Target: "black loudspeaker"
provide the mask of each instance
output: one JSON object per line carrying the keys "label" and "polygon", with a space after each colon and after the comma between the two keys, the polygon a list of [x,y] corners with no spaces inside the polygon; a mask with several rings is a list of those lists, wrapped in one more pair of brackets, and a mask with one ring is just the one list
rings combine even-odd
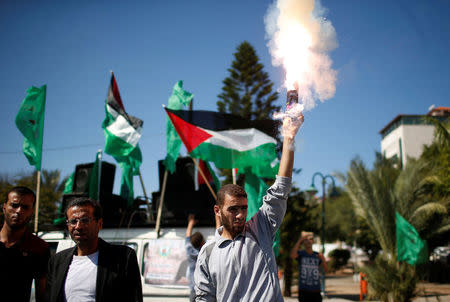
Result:
{"label": "black loudspeaker", "polygon": [[[118,195],[114,194],[104,194],[100,196],[100,204],[102,208],[103,214],[103,218],[104,224],[111,225],[118,224],[123,214],[126,210],[127,206],[127,200]],[[67,206],[69,202],[76,198],[81,197],[88,197],[88,194],[64,194],[62,198],[62,212],[60,213],[60,217],[65,216]]]}
{"label": "black loudspeaker", "polygon": [[[72,190],[72,194],[83,194],[88,193],[89,177],[91,173],[94,163],[88,163],[86,164],[80,164],[76,166],[75,173]],[[104,161],[102,161],[101,169],[100,186],[100,194],[111,195],[112,193],[114,183],[115,171],[116,168],[115,165]]]}
{"label": "black loudspeaker", "polygon": [[[185,227],[187,224],[187,218],[189,214],[195,214],[195,218],[199,221],[198,225],[205,226],[214,226],[215,222],[214,209],[215,201],[206,185],[201,185],[199,191],[182,192],[172,191],[166,191],[163,204],[161,223],[166,226],[181,226]],[[161,192],[152,192],[152,209],[153,213],[157,213],[161,198]]]}
{"label": "black loudspeaker", "polygon": [[[195,191],[195,165],[190,157],[179,157],[176,162],[176,171],[173,173],[168,173],[167,181],[166,186],[166,191],[173,191],[186,192]],[[161,159],[158,163],[160,191],[162,190],[163,180],[165,171],[165,167]]]}

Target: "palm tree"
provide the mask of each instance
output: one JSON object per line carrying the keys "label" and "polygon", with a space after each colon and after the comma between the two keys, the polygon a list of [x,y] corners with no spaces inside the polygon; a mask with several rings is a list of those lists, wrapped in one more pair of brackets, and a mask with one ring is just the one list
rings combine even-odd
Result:
{"label": "palm tree", "polygon": [[415,268],[406,263],[400,263],[396,261],[395,211],[397,211],[417,229],[421,237],[435,244],[437,238],[442,238],[443,234],[448,232],[450,226],[447,217],[447,209],[441,201],[430,199],[427,189],[436,172],[432,165],[424,160],[409,160],[404,170],[397,168],[394,161],[384,158],[378,153],[373,171],[368,170],[359,158],[352,160],[346,179],[346,187],[351,198],[357,214],[365,220],[375,235],[383,251],[376,258],[374,265],[365,268],[374,294],[383,301],[409,301],[415,296],[416,283],[418,279]]}

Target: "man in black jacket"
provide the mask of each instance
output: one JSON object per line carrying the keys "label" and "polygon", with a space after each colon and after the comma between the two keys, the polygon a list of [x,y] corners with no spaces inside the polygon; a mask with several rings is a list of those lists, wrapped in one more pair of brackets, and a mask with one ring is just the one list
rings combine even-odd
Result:
{"label": "man in black jacket", "polygon": [[66,209],[67,226],[72,239],[76,243],[75,247],[59,252],[50,259],[49,263],[46,292],[46,297],[48,302],[67,301],[139,301],[143,301],[140,275],[136,255],[133,249],[125,246],[109,244],[97,236],[102,226],[101,207],[97,201],[82,196],[70,202]]}

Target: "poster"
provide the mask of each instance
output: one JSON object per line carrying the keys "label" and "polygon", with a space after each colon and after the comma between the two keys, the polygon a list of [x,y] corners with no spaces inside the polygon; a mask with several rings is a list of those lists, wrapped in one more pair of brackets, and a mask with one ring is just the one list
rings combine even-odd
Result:
{"label": "poster", "polygon": [[185,244],[185,239],[154,239],[150,240],[144,251],[144,278],[146,284],[157,285],[180,286],[189,286],[189,281],[187,278],[188,263],[186,255]]}

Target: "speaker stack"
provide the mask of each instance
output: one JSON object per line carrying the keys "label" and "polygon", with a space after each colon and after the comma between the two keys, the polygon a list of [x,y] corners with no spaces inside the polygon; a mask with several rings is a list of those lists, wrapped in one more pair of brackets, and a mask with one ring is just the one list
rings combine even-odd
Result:
{"label": "speaker stack", "polygon": [[[189,214],[194,214],[200,225],[207,226],[211,226],[215,225],[214,211],[213,209],[215,202],[214,198],[208,188],[205,184],[200,185],[198,190],[195,190],[195,165],[190,157],[179,157],[176,162],[176,170],[173,174],[168,174],[162,211],[162,217],[161,222],[163,226],[186,226],[187,222],[187,218]],[[160,186],[160,192],[152,192],[152,211],[156,213],[160,202],[165,170],[162,159],[158,163]],[[212,184],[213,190],[215,190],[215,186]]]}
{"label": "speaker stack", "polygon": [[[103,217],[104,225],[108,226],[109,225],[118,224],[124,211],[126,210],[127,204],[126,200],[118,195],[112,194],[114,183],[116,165],[103,161],[101,163],[101,170],[99,192],[99,202],[103,210]],[[72,193],[63,195],[62,203],[63,215],[65,215],[65,210],[69,202],[74,199],[80,197],[89,197],[89,179],[94,165],[93,161],[92,163],[80,164],[76,166],[75,171],[72,189]]]}

